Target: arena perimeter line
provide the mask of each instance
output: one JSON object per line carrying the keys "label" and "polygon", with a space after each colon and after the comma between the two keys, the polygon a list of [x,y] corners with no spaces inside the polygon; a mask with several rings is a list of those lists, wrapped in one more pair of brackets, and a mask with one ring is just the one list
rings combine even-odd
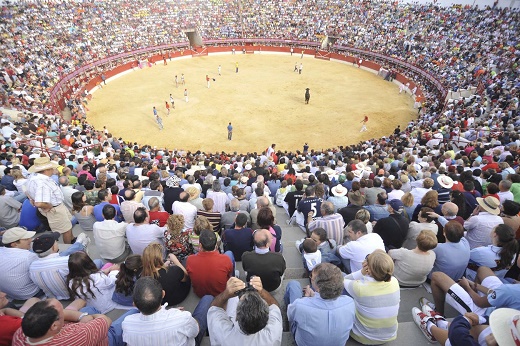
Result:
{"label": "arena perimeter line", "polygon": [[[398,124],[403,126],[416,117],[412,99],[409,94],[399,94],[398,86],[356,66],[335,61],[323,61],[307,55],[301,60],[299,54],[290,55],[281,53],[241,54],[237,52],[202,57],[173,59],[165,66],[161,62],[150,68],[138,69],[108,82],[104,88],[95,92],[89,106],[87,120],[99,130],[105,126],[116,137],[161,148],[190,150],[238,152],[261,152],[274,142],[280,150],[300,150],[306,141],[314,149],[325,149],[389,135]],[[163,120],[164,130],[160,131],[153,115],[153,105],[157,108]],[[173,93],[176,108],[167,117],[165,104]],[[368,131],[360,133],[361,121],[365,114],[369,116]],[[233,126],[233,140],[228,142],[226,127],[230,121]],[[310,103],[305,105],[304,96],[307,86],[311,93]],[[303,70],[301,75],[293,71],[295,64],[303,63]],[[206,74],[215,79],[208,90],[205,78]],[[189,91],[189,103],[184,102],[184,87]],[[180,85],[181,73],[185,74],[186,86]],[[178,74],[179,88],[175,88],[174,75]],[[217,75],[218,64],[222,65],[222,76]],[[239,63],[239,72],[235,73],[235,62]]]}

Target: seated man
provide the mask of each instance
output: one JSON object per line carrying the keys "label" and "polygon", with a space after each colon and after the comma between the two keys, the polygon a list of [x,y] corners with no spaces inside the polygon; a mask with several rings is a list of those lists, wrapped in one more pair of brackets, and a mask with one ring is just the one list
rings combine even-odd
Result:
{"label": "seated man", "polygon": [[76,242],[63,252],[59,253],[59,249],[58,240],[61,235],[57,232],[51,233],[45,233],[37,237],[33,240],[32,247],[33,251],[37,254],[38,258],[30,264],[29,273],[31,279],[45,294],[49,298],[55,298],[59,300],[69,300],[70,296],[66,282],[66,277],[69,272],[68,265],[69,255],[78,251],[84,251],[90,240],[83,232],[77,237]]}
{"label": "seated man", "polygon": [[326,230],[328,238],[335,240],[338,246],[344,244],[344,228],[345,224],[343,218],[340,214],[334,212],[334,205],[330,202],[324,202],[321,204],[320,211],[321,217],[313,218],[315,216],[312,211],[308,213],[308,228],[309,232],[317,228],[322,228]]}
{"label": "seated man", "polygon": [[234,259],[232,259],[232,253],[228,251],[227,253],[223,255],[218,253],[217,248],[217,239],[215,233],[209,230],[204,230],[200,233],[199,242],[199,251],[197,255],[192,255],[187,258],[186,265],[186,269],[190,278],[195,294],[200,297],[208,295],[216,296],[225,290],[227,281],[234,273]]}
{"label": "seated man", "polygon": [[192,315],[190,312],[175,308],[167,309],[161,303],[165,293],[160,283],[155,279],[151,277],[142,277],[136,281],[134,288],[133,295],[134,306],[138,308],[140,313],[129,316],[125,318],[122,324],[123,336],[123,341],[129,345],[192,345],[194,344],[199,345],[206,332],[207,326],[207,313],[213,298],[212,296],[204,296],[199,302]]}
{"label": "seated man", "polygon": [[254,251],[242,253],[242,262],[243,268],[247,273],[247,280],[249,281],[252,276],[259,276],[262,280],[263,286],[267,291],[271,292],[277,289],[281,284],[283,275],[286,268],[286,263],[282,254],[268,251],[271,243],[272,236],[269,230],[261,229],[256,231],[253,238],[255,247]]}
{"label": "seated man", "polygon": [[232,251],[236,261],[241,261],[243,253],[249,251],[253,250],[253,232],[251,228],[246,227],[247,223],[247,215],[242,213],[237,213],[235,219],[235,228],[225,230],[222,236],[224,251]]}
{"label": "seated man", "polygon": [[437,247],[432,250],[437,255],[431,272],[427,277],[431,279],[432,274],[439,271],[448,275],[452,280],[457,281],[462,278],[466,270],[470,257],[470,247],[468,242],[464,236],[464,230],[462,226],[459,222],[453,220],[448,222],[444,225],[443,232],[446,239],[446,243],[438,243]]}
{"label": "seated man", "polygon": [[[98,198],[101,202],[95,206],[94,205],[93,212],[97,222],[101,222],[105,219],[103,215],[103,210],[104,206],[110,204],[112,197],[112,193],[107,189],[100,189],[97,194]],[[115,221],[120,222],[123,220],[122,215],[119,205],[115,204],[112,204],[116,211]]]}
{"label": "seated man", "polygon": [[235,198],[230,201],[229,208],[230,206],[230,211],[228,211],[223,214],[222,213],[221,222],[222,227],[224,230],[232,228],[235,222],[235,218],[238,213],[241,213],[247,216],[247,225],[250,226],[251,224],[251,218],[250,214],[246,211],[240,211],[240,203],[238,199]]}
{"label": "seated man", "polygon": [[19,227],[15,227],[8,230],[3,234],[2,241],[4,246],[0,248],[0,273],[2,273],[2,278],[0,281],[0,290],[6,293],[8,297],[12,299],[25,300],[35,296],[42,297],[44,294],[36,284],[31,279],[29,273],[30,264],[38,258],[36,254],[30,251],[32,237],[37,233],[28,231]]}
{"label": "seated man", "polygon": [[102,211],[104,219],[104,221],[94,223],[93,228],[93,234],[100,258],[107,262],[116,263],[122,263],[131,253],[129,246],[126,243],[126,229],[128,224],[124,222],[118,222],[115,220],[117,209],[111,204],[105,204]]}
{"label": "seated man", "polygon": [[208,312],[207,319],[211,345],[217,346],[222,345],[264,345],[277,346],[281,345],[283,329],[282,316],[276,300],[263,288],[261,279],[253,276],[247,288],[245,283],[237,278],[230,278],[226,285],[226,289],[214,299]]}
{"label": "seated man", "polygon": [[360,220],[353,220],[348,224],[347,229],[350,240],[348,243],[343,246],[338,248],[338,254],[343,264],[346,273],[355,272],[362,269],[362,264],[365,260],[367,255],[378,249],[385,250],[384,244],[382,239],[377,233],[367,233],[366,225]]}
{"label": "seated man", "polygon": [[305,294],[303,299],[301,285],[296,280],[288,283],[284,299],[287,307],[287,313],[291,331],[298,346],[312,345],[346,345],[355,317],[355,305],[353,299],[346,295],[341,295],[344,289],[342,273],[338,267],[329,263],[323,263],[316,266],[312,271],[311,282],[314,291],[307,285],[304,290]]}
{"label": "seated man", "polygon": [[128,225],[126,229],[126,234],[129,246],[134,254],[142,254],[147,245],[153,242],[159,242],[160,244],[164,244],[164,232],[167,227],[160,227],[154,224],[149,224],[149,216],[147,210],[143,207],[138,207],[133,214],[134,223]]}
{"label": "seated man", "polygon": [[[23,319],[21,328],[16,331],[13,338],[13,345],[84,345],[122,345],[122,335],[121,324],[126,317],[137,312],[135,309],[130,310],[113,323],[109,317],[101,314],[89,314],[85,312],[77,311],[63,308],[62,304],[57,299],[48,299],[36,303],[28,310]],[[64,323],[64,321],[72,321],[77,323]]]}
{"label": "seated man", "polygon": [[3,328],[0,328],[0,345],[11,345],[13,337],[15,333],[21,326],[22,320],[25,313],[31,306],[40,301],[40,299],[36,298],[32,298],[26,301],[18,310],[16,306],[8,301],[5,293],[0,291],[0,312],[0,324]]}
{"label": "seated man", "polygon": [[4,186],[0,185],[0,227],[9,228],[18,226],[20,219],[20,213],[22,204],[14,198],[6,195],[6,190]]}
{"label": "seated man", "polygon": [[161,227],[165,226],[170,215],[169,213],[165,211],[160,209],[162,205],[157,197],[153,197],[148,200],[149,212],[150,221],[151,225],[152,223],[157,225]]}
{"label": "seated man", "polygon": [[[431,280],[432,293],[435,304],[435,309],[439,314],[444,315],[444,307],[445,301],[460,313],[473,312],[480,316],[488,316],[493,309],[487,309],[491,307],[500,308],[504,307],[516,309],[520,309],[520,284],[505,284],[498,278],[494,274],[492,270],[486,267],[480,267],[477,271],[477,281],[481,283],[471,282],[464,277],[457,283],[444,273],[440,272],[436,272],[432,273]],[[485,295],[479,295],[480,292]]]}

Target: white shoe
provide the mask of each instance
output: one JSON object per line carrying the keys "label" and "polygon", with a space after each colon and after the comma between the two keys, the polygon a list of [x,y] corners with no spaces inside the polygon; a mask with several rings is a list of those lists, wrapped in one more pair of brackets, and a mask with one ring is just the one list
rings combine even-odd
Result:
{"label": "white shoe", "polygon": [[90,243],[91,241],[91,239],[84,233],[80,233],[76,239],[76,242],[82,244],[85,248],[86,249]]}
{"label": "white shoe", "polygon": [[428,331],[427,326],[428,321],[432,322],[435,326],[435,322],[434,318],[430,317],[429,317],[425,314],[419,309],[415,307],[412,310],[413,319],[415,323],[430,343],[435,343],[436,341],[432,334]]}

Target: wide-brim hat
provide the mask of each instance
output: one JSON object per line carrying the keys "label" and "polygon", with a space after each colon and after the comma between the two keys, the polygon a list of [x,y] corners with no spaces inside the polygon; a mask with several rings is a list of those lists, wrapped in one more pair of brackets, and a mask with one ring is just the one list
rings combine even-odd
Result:
{"label": "wide-brim hat", "polygon": [[170,176],[166,181],[166,186],[169,187],[178,187],[181,181],[181,179],[179,177],[175,176]]}
{"label": "wide-brim hat", "polygon": [[495,215],[499,215],[500,211],[500,202],[497,198],[490,196],[489,196],[485,198],[477,197],[476,199],[478,204],[486,211],[490,213]]}
{"label": "wide-brim hat", "polygon": [[454,184],[453,180],[449,177],[445,175],[441,175],[437,177],[437,181],[443,188],[450,189],[453,185]]}
{"label": "wide-brim hat", "polygon": [[520,310],[508,308],[499,308],[492,312],[489,318],[489,323],[494,337],[498,345],[514,345],[518,345],[520,337]]}
{"label": "wide-brim hat", "polygon": [[362,170],[357,170],[357,169],[353,171],[353,173],[355,176],[356,177],[360,178],[362,176],[363,172]]}
{"label": "wide-brim hat", "polygon": [[359,206],[363,206],[365,201],[364,202],[363,196],[359,190],[358,191],[352,192],[348,194],[349,202],[352,204]]}
{"label": "wide-brim hat", "polygon": [[341,185],[339,184],[332,188],[332,192],[334,196],[345,196],[348,192],[348,190],[344,187]]}
{"label": "wide-brim hat", "polygon": [[35,173],[43,171],[49,169],[54,169],[60,166],[56,163],[51,161],[49,157],[39,157],[34,160],[34,164],[28,170],[29,173]]}

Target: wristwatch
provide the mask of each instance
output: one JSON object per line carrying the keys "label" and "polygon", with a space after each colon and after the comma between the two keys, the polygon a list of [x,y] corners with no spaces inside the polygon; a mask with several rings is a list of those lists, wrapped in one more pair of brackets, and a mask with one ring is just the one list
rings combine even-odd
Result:
{"label": "wristwatch", "polygon": [[84,312],[78,317],[77,322],[81,322],[79,321],[84,317],[89,315],[89,313],[85,312]]}

